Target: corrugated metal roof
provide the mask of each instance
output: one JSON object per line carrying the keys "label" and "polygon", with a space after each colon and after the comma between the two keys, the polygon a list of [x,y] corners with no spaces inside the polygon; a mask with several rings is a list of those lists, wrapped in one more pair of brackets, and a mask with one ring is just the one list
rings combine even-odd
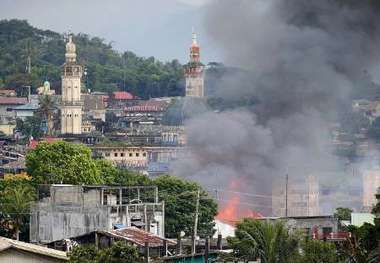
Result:
{"label": "corrugated metal roof", "polygon": [[10,248],[13,248],[33,253],[63,260],[69,260],[65,252],[45,247],[37,245],[19,241],[14,240],[2,237],[0,237],[0,251],[2,251],[6,250]]}
{"label": "corrugated metal roof", "polygon": [[173,241],[168,239],[163,238],[159,236],[134,227],[128,227],[126,228],[107,231],[99,231],[99,233],[115,238],[119,239],[123,239],[127,241],[131,242],[140,246],[145,246],[145,242],[149,242],[149,247],[158,247],[163,246],[164,239],[165,240],[166,240],[168,245],[174,245],[177,243]]}

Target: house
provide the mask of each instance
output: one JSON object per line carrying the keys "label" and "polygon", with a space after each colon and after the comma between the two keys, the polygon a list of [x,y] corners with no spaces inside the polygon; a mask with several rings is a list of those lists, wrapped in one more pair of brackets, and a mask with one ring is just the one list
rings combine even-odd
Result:
{"label": "house", "polygon": [[83,102],[83,110],[85,118],[92,118],[90,119],[105,121],[106,109],[106,103],[104,97],[106,95],[98,94],[83,94],[81,95],[81,99]]}
{"label": "house", "polygon": [[0,96],[0,118],[1,122],[8,122],[10,118],[11,119],[14,119],[15,117],[14,112],[11,111],[11,109],[18,106],[27,104],[28,103],[28,99],[24,97],[8,97]]}
{"label": "house", "polygon": [[318,239],[332,241],[342,241],[346,240],[349,236],[349,232],[341,232],[339,228],[339,220],[333,216],[293,216],[289,217],[269,217],[257,219],[269,222],[283,222],[290,232],[301,232],[313,239]]}
{"label": "house", "polygon": [[24,263],[28,262],[33,263],[51,263],[68,262],[69,258],[67,257],[66,253],[61,251],[33,244],[23,242],[0,237],[0,262],[9,263],[7,262],[18,263]]}
{"label": "house", "polygon": [[24,120],[28,117],[33,117],[35,112],[39,109],[39,108],[38,104],[27,103],[27,104],[16,106],[9,109],[13,112],[16,119],[20,119]]}
{"label": "house", "polygon": [[115,91],[117,92],[113,92],[110,98],[108,99],[108,103],[109,107],[114,108],[122,108],[128,106],[135,105],[140,99],[140,98],[128,92],[124,91]]}
{"label": "house", "polygon": [[40,186],[38,195],[40,198],[31,209],[30,224],[30,238],[31,242],[44,244],[59,240],[87,234],[93,231],[98,230],[108,231],[120,226],[125,227],[129,227],[133,226],[162,237],[164,237],[164,204],[158,200],[158,190],[156,186],[126,187],[94,186],[72,185],[51,185],[49,186]]}
{"label": "house", "polygon": [[126,127],[132,127],[138,125],[148,125],[146,124],[154,125],[161,124],[164,114],[170,104],[164,100],[153,99],[146,101],[142,102],[136,105],[130,106],[124,108],[124,116],[118,121],[124,123],[119,126]]}
{"label": "house", "polygon": [[120,167],[127,168],[132,170],[145,171],[149,170],[149,163],[160,163],[161,168],[164,168],[164,164],[168,165],[171,161],[177,159],[181,152],[183,152],[184,147],[164,146],[135,146],[123,145],[122,143],[119,145],[97,145],[92,148],[94,156],[103,158],[112,162],[116,165]]}
{"label": "house", "polygon": [[375,219],[375,215],[370,213],[351,213],[351,218],[350,225],[357,226],[355,227],[360,227],[366,223],[374,225]]}

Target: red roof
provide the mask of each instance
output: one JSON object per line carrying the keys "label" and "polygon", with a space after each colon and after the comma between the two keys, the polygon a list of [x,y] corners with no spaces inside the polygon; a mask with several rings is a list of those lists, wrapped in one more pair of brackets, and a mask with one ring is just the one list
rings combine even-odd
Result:
{"label": "red roof", "polygon": [[128,92],[124,91],[116,91],[118,92],[113,92],[113,98],[117,100],[131,100],[137,98],[134,95]]}
{"label": "red roof", "polygon": [[44,142],[49,143],[49,144],[54,142],[60,139],[52,137],[45,137],[47,138],[42,138],[42,139],[38,141],[39,140],[34,140],[34,139],[29,142],[29,148],[31,149],[35,149],[38,145],[39,143]]}
{"label": "red roof", "polygon": [[177,243],[176,242],[163,238],[159,236],[143,230],[139,229],[135,227],[129,227],[121,229],[106,231],[98,231],[101,233],[108,236],[119,239],[123,239],[127,241],[131,242],[140,246],[145,246],[145,242],[149,242],[149,247],[158,247],[163,246],[163,241],[166,240],[168,245],[174,245]]}
{"label": "red roof", "polygon": [[27,98],[15,97],[6,97],[0,96],[0,105],[20,105],[28,103]]}
{"label": "red roof", "polygon": [[164,111],[168,105],[167,102],[163,101],[156,101],[150,100],[152,101],[148,101],[141,103],[138,105],[127,107],[123,110],[126,112],[137,112],[141,111],[143,112],[160,111]]}

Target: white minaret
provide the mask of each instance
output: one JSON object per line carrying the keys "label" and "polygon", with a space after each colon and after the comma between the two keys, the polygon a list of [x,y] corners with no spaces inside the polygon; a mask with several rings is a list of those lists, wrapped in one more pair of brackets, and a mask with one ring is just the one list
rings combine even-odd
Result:
{"label": "white minaret", "polygon": [[63,65],[62,80],[62,94],[61,117],[61,134],[81,134],[82,118],[81,84],[82,71],[82,67],[76,63],[76,47],[72,40],[72,36],[69,34],[69,40],[66,44],[65,64]]}
{"label": "white minaret", "polygon": [[196,33],[193,32],[192,37],[192,44],[190,48],[190,61],[185,67],[186,89],[186,97],[204,97],[204,67],[200,61],[200,48],[197,42],[197,38]]}

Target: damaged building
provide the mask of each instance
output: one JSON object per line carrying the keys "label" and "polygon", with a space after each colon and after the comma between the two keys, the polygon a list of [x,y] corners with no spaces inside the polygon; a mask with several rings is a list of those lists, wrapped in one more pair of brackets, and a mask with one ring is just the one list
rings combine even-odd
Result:
{"label": "damaged building", "polygon": [[39,190],[39,199],[32,208],[30,222],[30,240],[34,243],[49,243],[54,241],[82,235],[97,230],[110,230],[123,227],[128,227],[133,226],[149,232],[159,236],[164,237],[164,203],[158,201],[158,189],[154,186],[124,187],[96,186],[56,185],[51,185],[47,186],[41,186]]}

